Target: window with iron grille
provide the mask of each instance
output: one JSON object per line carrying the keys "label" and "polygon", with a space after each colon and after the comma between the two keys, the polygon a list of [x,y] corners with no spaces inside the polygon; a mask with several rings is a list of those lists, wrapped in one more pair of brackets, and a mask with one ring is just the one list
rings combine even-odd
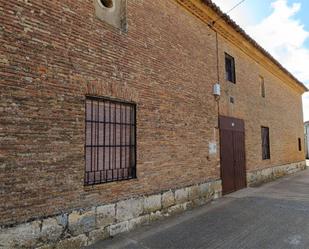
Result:
{"label": "window with iron grille", "polygon": [[226,80],[227,80],[233,83],[236,83],[235,68],[235,61],[233,57],[226,53],[225,54],[225,66],[226,76]]}
{"label": "window with iron grille", "polygon": [[270,149],[269,128],[267,127],[263,127],[261,128],[262,144],[262,159],[265,160],[270,159]]}
{"label": "window with iron grille", "polygon": [[131,103],[117,101],[103,98],[86,97],[86,122],[85,165],[85,185],[90,185],[136,178],[136,105]]}

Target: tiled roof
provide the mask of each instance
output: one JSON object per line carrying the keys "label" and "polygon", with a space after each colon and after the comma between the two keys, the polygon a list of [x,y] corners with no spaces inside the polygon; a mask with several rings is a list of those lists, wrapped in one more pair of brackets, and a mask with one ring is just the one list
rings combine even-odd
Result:
{"label": "tiled roof", "polygon": [[287,74],[298,84],[306,91],[309,91],[308,88],[293,75],[285,68],[268,52],[262,47],[252,38],[237,24],[226,14],[222,12],[220,8],[210,0],[202,0],[204,4],[211,8],[213,10],[228,24],[237,32],[239,33],[257,49],[267,57],[283,71]]}

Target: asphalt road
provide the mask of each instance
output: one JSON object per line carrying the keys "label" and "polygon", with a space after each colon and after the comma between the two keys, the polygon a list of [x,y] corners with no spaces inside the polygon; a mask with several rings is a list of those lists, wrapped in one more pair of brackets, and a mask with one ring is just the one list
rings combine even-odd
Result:
{"label": "asphalt road", "polygon": [[120,235],[108,240],[102,241],[93,246],[88,249],[109,249],[113,248],[132,249],[166,249],[170,248],[177,249],[214,248],[219,249],[245,248],[252,249],[256,248],[287,249],[294,248],[296,249],[309,248],[309,170],[296,174],[256,188],[248,188],[226,196],[203,207],[198,208],[170,218],[144,226],[130,233]]}

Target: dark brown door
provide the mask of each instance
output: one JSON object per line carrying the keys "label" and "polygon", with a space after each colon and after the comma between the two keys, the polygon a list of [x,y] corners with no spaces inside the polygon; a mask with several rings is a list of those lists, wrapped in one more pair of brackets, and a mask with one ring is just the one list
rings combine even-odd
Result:
{"label": "dark brown door", "polygon": [[246,180],[245,157],[245,136],[244,121],[240,119],[232,118],[230,117],[220,116],[219,120],[220,130],[220,144],[221,166],[221,174],[223,190],[223,194],[227,194],[238,190],[246,187]]}

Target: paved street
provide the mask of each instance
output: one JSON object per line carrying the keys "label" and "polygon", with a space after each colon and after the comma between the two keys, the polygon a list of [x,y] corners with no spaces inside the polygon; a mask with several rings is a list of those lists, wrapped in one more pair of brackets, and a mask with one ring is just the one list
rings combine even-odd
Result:
{"label": "paved street", "polygon": [[88,249],[118,248],[135,249],[173,248],[177,249],[184,248],[214,248],[218,249],[235,248],[264,248],[280,249],[287,248],[309,248],[309,169],[295,175],[281,179],[257,188],[249,188],[224,197],[206,206],[192,210],[180,215],[142,227],[130,233],[120,235],[112,239],[100,242]]}

